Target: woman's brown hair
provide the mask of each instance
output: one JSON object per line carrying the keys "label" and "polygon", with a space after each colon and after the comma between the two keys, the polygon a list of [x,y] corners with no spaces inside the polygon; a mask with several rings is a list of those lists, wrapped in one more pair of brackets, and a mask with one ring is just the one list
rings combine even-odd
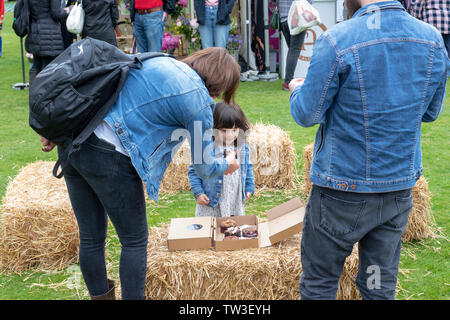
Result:
{"label": "woman's brown hair", "polygon": [[239,85],[240,79],[240,67],[226,49],[218,47],[211,47],[196,52],[184,59],[182,61],[188,65],[197,72],[204,82],[207,89],[212,97],[217,98],[222,96],[222,99],[229,104],[234,100],[234,95]]}

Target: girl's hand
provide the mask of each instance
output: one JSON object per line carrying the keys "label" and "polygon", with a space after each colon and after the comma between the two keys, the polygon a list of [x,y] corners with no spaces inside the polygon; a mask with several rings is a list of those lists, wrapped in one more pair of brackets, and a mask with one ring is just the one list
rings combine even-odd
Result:
{"label": "girl's hand", "polygon": [[198,204],[203,205],[207,205],[209,202],[209,198],[205,195],[207,194],[199,194],[201,195],[197,196],[196,200]]}

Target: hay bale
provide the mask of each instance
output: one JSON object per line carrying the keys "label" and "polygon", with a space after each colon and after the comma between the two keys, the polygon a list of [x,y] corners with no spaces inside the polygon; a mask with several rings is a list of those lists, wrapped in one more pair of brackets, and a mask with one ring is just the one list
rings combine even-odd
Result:
{"label": "hay bale", "polygon": [[189,180],[188,175],[189,166],[191,161],[190,146],[188,142],[184,140],[184,142],[176,154],[166,171],[163,177],[160,188],[161,193],[190,190],[190,184]]}
{"label": "hay bale", "polygon": [[303,161],[304,165],[302,170],[304,183],[303,186],[303,191],[305,195],[309,195],[311,191],[312,185],[310,179],[310,169],[312,164],[314,147],[314,143],[307,145],[303,148]]}
{"label": "hay bale", "polygon": [[52,176],[53,162],[38,161],[22,168],[17,176],[9,183],[3,200],[0,230],[0,269],[9,272],[20,272],[30,268],[45,270],[61,269],[78,260],[78,247],[79,241],[77,225],[68,195],[64,179],[57,179]]}
{"label": "hay bale", "polygon": [[[149,233],[147,276],[145,291],[145,299],[177,300],[181,299],[192,300],[214,299],[222,300],[247,299],[251,300],[260,299],[278,300],[283,299],[296,300],[300,298],[299,289],[299,279],[302,271],[300,260],[300,233],[274,246],[266,248],[231,251],[197,250],[169,252],[167,246],[168,224],[161,228],[151,227]],[[359,298],[359,294],[355,291],[356,287],[352,281],[358,267],[358,254],[353,253],[347,258],[339,284],[338,299],[354,299]]]}
{"label": "hay bale", "polygon": [[297,158],[295,147],[293,142],[290,138],[289,133],[274,125],[268,125],[257,123],[251,127],[247,140],[250,148],[251,156],[251,160],[254,166],[255,188],[268,188],[287,189],[294,188],[297,177],[295,165]]}
{"label": "hay bale", "polygon": [[428,183],[425,177],[421,176],[412,190],[413,198],[413,207],[408,218],[408,224],[402,236],[402,241],[407,242],[409,241],[420,240],[428,238],[432,238],[436,236],[433,226],[435,225],[431,210],[431,195],[428,187]]}
{"label": "hay bale", "polygon": [[[434,221],[431,214],[430,194],[427,181],[425,177],[422,175],[413,188],[413,207],[408,218],[408,224],[402,236],[402,241],[405,242],[416,240],[420,240],[434,237],[436,234],[433,229]],[[305,195],[309,195],[312,187],[309,174],[312,162],[314,144],[309,144],[303,148],[303,156],[304,162],[303,171],[304,187],[303,191]]]}
{"label": "hay bale", "polygon": [[[295,168],[296,160],[296,153],[293,141],[290,139],[289,134],[278,127],[274,125],[255,124],[251,127],[249,135],[247,137],[247,142],[251,151],[251,160],[254,166],[255,186],[258,189],[266,188],[273,189],[285,189],[294,188],[297,177]],[[190,162],[190,145],[185,141],[182,146],[175,156],[164,175],[161,185],[161,192],[169,192],[185,190],[190,190],[190,186],[188,176],[188,170]]]}

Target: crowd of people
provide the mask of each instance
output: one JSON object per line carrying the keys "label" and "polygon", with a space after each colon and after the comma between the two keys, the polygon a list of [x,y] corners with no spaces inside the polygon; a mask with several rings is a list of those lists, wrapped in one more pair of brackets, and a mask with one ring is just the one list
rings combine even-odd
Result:
{"label": "crowd of people", "polygon": [[[293,73],[289,73],[290,111],[294,121],[303,127],[318,125],[310,177],[313,187],[306,207],[301,244],[302,271],[299,288],[302,299],[335,299],[342,268],[355,243],[359,243],[359,270],[356,282],[363,299],[394,299],[400,255],[402,233],[405,229],[412,206],[412,189],[422,173],[421,138],[421,122],[434,122],[442,112],[447,79],[450,75],[448,1],[422,0],[412,6],[416,16],[429,23],[413,18],[398,1],[370,0],[345,0],[350,19],[328,30],[317,40],[306,79],[293,79]],[[240,68],[232,56],[221,46],[224,30],[210,28],[216,24],[228,24],[226,18],[234,1],[197,0],[195,4],[203,31],[205,48],[180,61],[163,56],[145,61],[142,70],[132,70],[117,100],[100,125],[64,165],[64,176],[80,232],[79,261],[86,285],[92,299],[114,299],[115,282],[108,278],[105,262],[105,244],[108,216],[116,229],[122,248],[119,271],[123,299],[143,299],[145,288],[148,232],[144,192],[141,181],[145,182],[149,196],[156,201],[163,175],[172,160],[172,149],[180,142],[171,138],[174,130],[183,129],[188,132],[192,163],[189,169],[191,188],[197,203],[196,216],[226,216],[232,211],[244,216],[246,202],[254,192],[253,171],[248,147],[238,136],[249,129],[248,119],[234,99],[240,80]],[[57,0],[28,0],[31,7],[32,25],[27,46],[36,57],[33,69],[38,70],[64,48],[63,35],[55,31],[68,15],[67,4]],[[165,18],[173,8],[173,1],[149,0],[133,0],[132,19],[140,50],[158,50],[161,40],[153,32],[162,33]],[[117,6],[113,0],[98,2],[83,0],[86,16],[84,36],[97,36],[115,45],[113,31],[117,21]],[[288,59],[293,65],[305,34],[288,38],[285,22],[286,10],[280,6],[282,29],[295,51]],[[375,31],[368,27],[375,5],[383,25]],[[50,152],[56,145],[42,136],[43,151]],[[93,16],[105,25],[89,22]],[[372,282],[374,269],[378,280]],[[215,128],[216,135],[206,134]]]}

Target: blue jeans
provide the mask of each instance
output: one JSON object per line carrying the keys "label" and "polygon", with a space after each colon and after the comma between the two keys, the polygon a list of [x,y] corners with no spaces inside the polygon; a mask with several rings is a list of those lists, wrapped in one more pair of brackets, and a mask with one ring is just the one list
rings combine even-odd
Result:
{"label": "blue jeans", "polygon": [[225,48],[227,44],[228,38],[229,29],[230,25],[224,25],[216,24],[217,18],[217,14],[218,6],[205,6],[205,25],[199,25],[199,32],[201,37],[202,47],[204,49],[210,47],[220,47]]}
{"label": "blue jeans", "polygon": [[142,182],[128,157],[116,151],[114,146],[97,138],[94,134],[82,145],[80,151],[72,154],[64,168],[64,175],[72,206],[78,223],[80,236],[79,257],[80,266],[86,285],[91,296],[104,295],[108,290],[107,274],[105,260],[105,243],[109,217],[117,232],[122,248],[119,267],[120,278],[122,290],[122,299],[128,299],[139,300],[143,299],[146,277],[148,230],[144,193]]}
{"label": "blue jeans", "polygon": [[301,260],[303,272],[300,278],[300,292],[302,299],[336,299],[339,278],[341,274],[346,257],[350,254],[355,243],[359,242],[359,270],[355,281],[363,299],[394,299],[401,248],[401,236],[407,225],[409,213],[412,207],[412,189],[383,193],[358,193],[335,190],[313,185],[303,223],[303,230],[301,244]]}
{"label": "blue jeans", "polygon": [[136,12],[134,22],[134,27],[133,29],[137,44],[139,52],[161,52],[164,24],[165,22],[162,20],[163,16],[163,11],[161,10],[146,14],[140,14]]}

